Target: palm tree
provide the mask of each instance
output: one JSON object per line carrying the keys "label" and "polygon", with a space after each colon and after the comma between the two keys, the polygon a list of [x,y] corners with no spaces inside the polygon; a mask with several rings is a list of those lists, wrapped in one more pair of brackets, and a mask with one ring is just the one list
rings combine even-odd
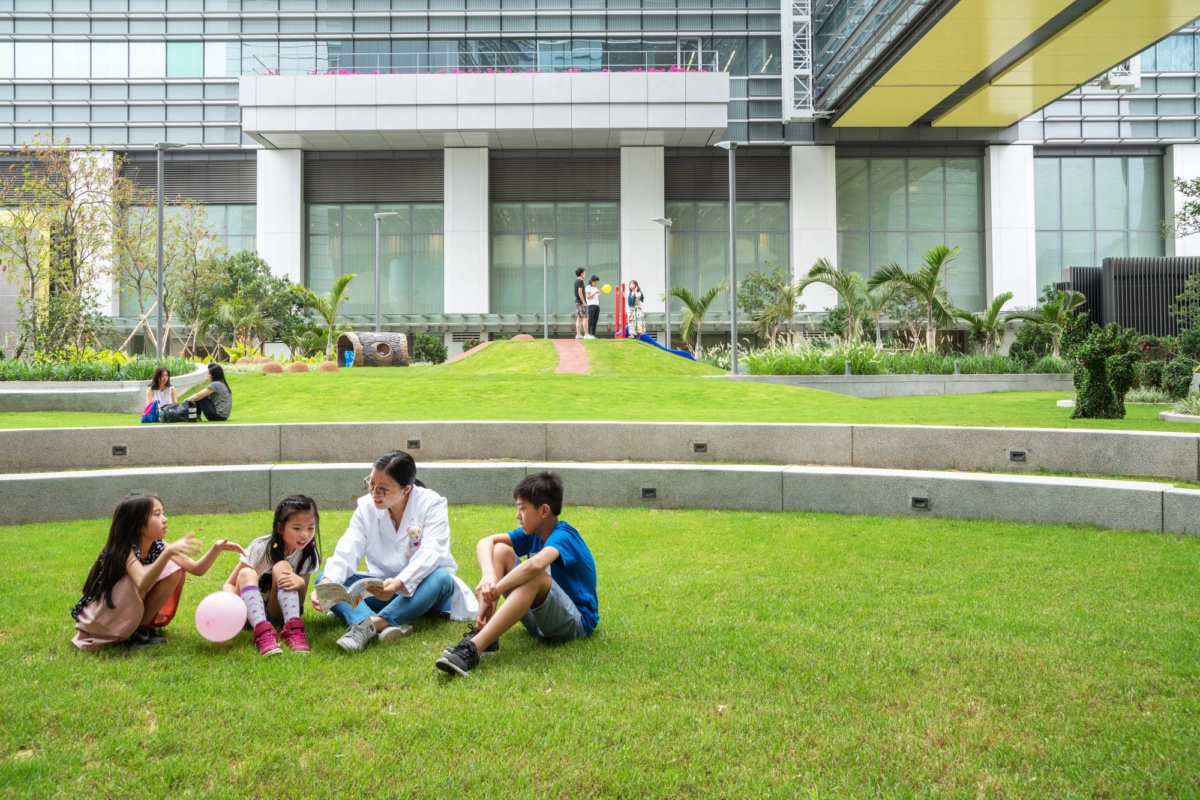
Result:
{"label": "palm tree", "polygon": [[841,271],[824,258],[820,258],[814,264],[805,277],[797,283],[797,293],[801,294],[810,285],[819,283],[830,287],[837,293],[847,309],[847,339],[854,342],[861,334],[861,324],[860,313],[863,306],[864,283],[861,276],[856,273]]}
{"label": "palm tree", "polygon": [[320,295],[315,294],[309,287],[301,287],[313,309],[325,320],[327,328],[326,357],[332,359],[334,335],[348,328],[344,326],[338,326],[337,321],[340,305],[348,298],[346,292],[347,286],[357,275],[353,273],[340,275],[334,282],[330,290]]}
{"label": "palm tree", "polygon": [[727,288],[728,282],[724,280],[708,290],[697,299],[689,290],[681,286],[675,286],[671,288],[671,296],[680,299],[685,307],[681,316],[681,326],[680,335],[685,341],[694,337],[693,353],[698,354],[700,350],[701,336],[701,326],[709,308],[719,293]]}
{"label": "palm tree", "polygon": [[1010,315],[1010,319],[1021,319],[1035,324],[1051,337],[1052,355],[1056,358],[1060,357],[1060,339],[1064,332],[1067,323],[1073,315],[1075,310],[1086,302],[1086,298],[1081,292],[1070,290],[1058,290],[1054,300],[1034,309],[1015,312]]}
{"label": "palm tree", "polygon": [[955,316],[968,323],[971,334],[981,336],[984,344],[985,354],[989,356],[993,355],[995,348],[1003,334],[1004,325],[1007,321],[1000,316],[1004,305],[1014,297],[1013,292],[1007,292],[995,297],[986,311],[978,314],[955,309]]}
{"label": "palm tree", "polygon": [[768,339],[771,347],[775,346],[776,338],[781,327],[786,323],[789,336],[791,332],[791,324],[797,310],[797,304],[798,292],[796,286],[789,281],[778,284],[778,296],[754,313],[755,330],[758,335]]}
{"label": "palm tree", "polygon": [[218,299],[212,321],[222,330],[232,330],[236,338],[252,341],[256,338],[264,342],[275,328],[275,321],[266,316],[261,305],[247,300],[240,296],[235,296],[232,300]]}
{"label": "palm tree", "polygon": [[886,308],[896,294],[901,291],[901,287],[894,284],[886,284],[875,287],[868,287],[858,273],[853,273],[862,285],[862,294],[865,310],[869,311],[874,318],[875,324],[875,349],[880,352],[883,348],[881,333],[881,320]]}
{"label": "palm tree", "polygon": [[937,245],[924,253],[923,264],[915,273],[910,273],[894,262],[878,268],[866,285],[872,288],[892,284],[919,297],[926,310],[927,333],[926,344],[928,352],[936,351],[936,325],[953,319],[953,306],[948,296],[945,283],[951,263],[959,254],[960,247],[949,248],[944,245]]}

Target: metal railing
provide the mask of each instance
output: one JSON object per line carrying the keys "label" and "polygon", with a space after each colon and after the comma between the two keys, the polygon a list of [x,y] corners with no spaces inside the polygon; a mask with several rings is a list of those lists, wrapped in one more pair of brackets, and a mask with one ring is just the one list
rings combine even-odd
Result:
{"label": "metal railing", "polygon": [[512,53],[412,55],[361,53],[320,57],[280,55],[267,61],[253,56],[243,61],[243,74],[272,75],[424,74],[582,73],[589,72],[720,72],[719,51],[696,48],[681,48],[676,50],[585,51]]}

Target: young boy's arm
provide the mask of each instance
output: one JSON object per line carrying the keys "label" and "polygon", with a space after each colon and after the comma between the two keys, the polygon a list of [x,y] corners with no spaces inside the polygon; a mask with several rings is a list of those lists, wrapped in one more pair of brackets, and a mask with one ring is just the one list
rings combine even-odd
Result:
{"label": "young boy's arm", "polygon": [[560,557],[557,548],[547,546],[540,551],[523,562],[501,579],[491,584],[480,596],[484,602],[492,603],[497,602],[502,595],[528,582],[536,577]]}

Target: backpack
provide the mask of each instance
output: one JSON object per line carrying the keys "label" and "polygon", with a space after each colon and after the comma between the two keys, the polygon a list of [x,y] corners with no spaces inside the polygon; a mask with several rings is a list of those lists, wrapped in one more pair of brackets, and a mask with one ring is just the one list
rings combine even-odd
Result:
{"label": "backpack", "polygon": [[197,408],[192,403],[184,402],[185,403],[167,404],[163,405],[158,409],[159,415],[159,421],[164,423],[185,422],[197,422],[199,417],[199,413]]}
{"label": "backpack", "polygon": [[156,423],[160,421],[159,400],[154,400],[148,404],[144,410],[140,420],[141,423]]}

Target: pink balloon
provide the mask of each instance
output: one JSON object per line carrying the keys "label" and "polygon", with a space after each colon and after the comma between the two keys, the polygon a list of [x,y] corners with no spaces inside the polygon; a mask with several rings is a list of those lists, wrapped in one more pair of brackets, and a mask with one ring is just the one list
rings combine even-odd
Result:
{"label": "pink balloon", "polygon": [[211,642],[224,642],[236,636],[243,628],[247,618],[247,610],[241,598],[230,592],[218,591],[204,598],[196,608],[195,621],[197,629],[202,636]]}

